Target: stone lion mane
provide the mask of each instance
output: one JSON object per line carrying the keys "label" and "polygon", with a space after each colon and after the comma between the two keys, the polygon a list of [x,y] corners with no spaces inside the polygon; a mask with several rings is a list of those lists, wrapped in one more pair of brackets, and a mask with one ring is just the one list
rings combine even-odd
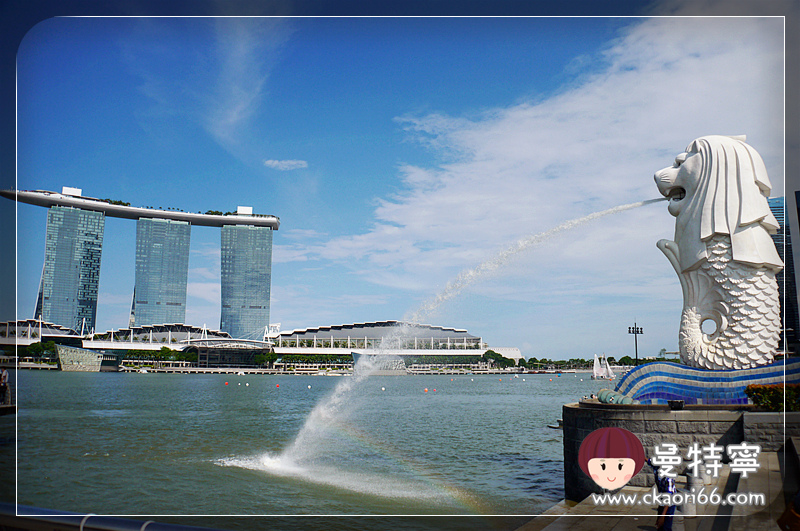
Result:
{"label": "stone lion mane", "polygon": [[706,243],[716,234],[730,235],[733,260],[754,266],[781,269],[783,264],[770,237],[780,226],[768,207],[767,199],[771,186],[764,163],[759,154],[744,141],[744,137],[731,137],[714,135],[701,137],[690,143],[686,150],[687,154],[699,154],[702,158],[702,166],[697,179],[696,188],[676,221],[675,241],[679,249],[680,265],[682,272],[696,268],[702,260],[709,258]]}

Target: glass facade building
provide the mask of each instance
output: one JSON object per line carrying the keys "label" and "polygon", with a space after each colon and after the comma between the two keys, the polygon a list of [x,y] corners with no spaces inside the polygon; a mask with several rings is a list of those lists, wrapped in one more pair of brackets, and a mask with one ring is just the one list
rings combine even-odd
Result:
{"label": "glass facade building", "polygon": [[782,308],[782,314],[784,330],[781,340],[781,346],[791,350],[795,349],[798,342],[798,333],[800,329],[800,315],[798,311],[798,301],[796,295],[796,281],[790,230],[785,214],[785,197],[768,198],[769,208],[779,223],[780,229],[772,238],[779,254],[784,263],[784,268],[776,276]]}
{"label": "glass facade building", "polygon": [[53,206],[48,209],[44,263],[35,313],[33,317],[79,331],[91,331],[95,328],[98,289],[105,219],[103,212],[89,211],[71,207]]}
{"label": "glass facade building", "polygon": [[163,219],[139,218],[137,224],[135,274],[135,286],[131,313],[134,326],[139,326],[170,323],[185,323],[188,268],[191,226],[188,222]]}
{"label": "glass facade building", "polygon": [[269,322],[273,230],[271,228],[245,225],[226,225],[221,228],[221,313],[220,330],[228,333],[235,338],[250,338],[262,335]]}
{"label": "glass facade building", "polygon": [[272,232],[280,228],[280,219],[274,215],[255,214],[250,206],[238,206],[235,212],[188,212],[172,208],[166,210],[132,206],[124,201],[87,197],[80,188],[62,187],[61,193],[43,190],[0,190],[0,197],[48,208],[45,257],[34,317],[86,334],[94,333],[97,320],[97,300],[105,217],[137,220],[134,287],[128,326],[133,327],[185,324],[186,312],[191,225],[221,228],[221,329],[240,338],[261,338],[269,323],[271,282]]}

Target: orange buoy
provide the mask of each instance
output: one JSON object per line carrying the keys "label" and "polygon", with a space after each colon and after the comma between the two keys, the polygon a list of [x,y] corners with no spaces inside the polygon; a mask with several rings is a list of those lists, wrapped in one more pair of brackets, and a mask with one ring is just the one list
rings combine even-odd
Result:
{"label": "orange buoy", "polygon": [[425,387],[424,392],[427,393],[428,391],[427,387],[426,389]]}

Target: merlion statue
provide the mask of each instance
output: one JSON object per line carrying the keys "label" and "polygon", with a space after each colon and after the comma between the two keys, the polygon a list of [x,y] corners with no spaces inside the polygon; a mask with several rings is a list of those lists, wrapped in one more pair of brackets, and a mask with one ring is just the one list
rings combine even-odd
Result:
{"label": "merlion statue", "polygon": [[745,142],[745,137],[705,136],[695,140],[675,160],[674,164],[657,172],[654,177],[660,193],[669,199],[668,211],[676,218],[675,241],[661,240],[657,243],[677,272],[682,287],[684,303],[679,334],[679,347],[683,362],[690,366],[711,369],[743,369],[771,363],[779,344],[781,328],[779,295],[775,275],[784,267],[770,235],[780,228],[767,203],[771,187],[763,161],[757,152]]}

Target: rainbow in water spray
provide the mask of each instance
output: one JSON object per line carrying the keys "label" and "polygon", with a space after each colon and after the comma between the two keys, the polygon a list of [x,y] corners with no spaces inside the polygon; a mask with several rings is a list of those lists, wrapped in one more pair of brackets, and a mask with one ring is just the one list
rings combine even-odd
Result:
{"label": "rainbow in water spray", "polygon": [[[262,470],[275,475],[294,478],[358,492],[387,497],[407,497],[437,499],[446,498],[476,514],[485,514],[489,512],[479,498],[465,490],[449,484],[442,478],[402,455],[385,442],[378,440],[352,425],[348,420],[353,394],[377,368],[375,358],[361,356],[352,377],[343,379],[328,396],[317,404],[308,417],[292,443],[278,455],[267,454],[254,458],[233,458],[221,460],[218,464]],[[518,254],[547,240],[557,233],[571,229],[601,217],[665,200],[665,197],[618,206],[565,222],[544,232],[521,239],[488,260],[471,269],[463,271],[438,294],[422,305],[382,340],[379,350],[385,351],[395,347],[400,339],[408,335],[409,323],[419,322],[443,303],[457,296],[468,286],[503,267]],[[357,442],[361,447],[387,458],[407,474],[404,480],[393,479],[391,474],[351,473],[318,462],[331,442],[342,444]]]}

